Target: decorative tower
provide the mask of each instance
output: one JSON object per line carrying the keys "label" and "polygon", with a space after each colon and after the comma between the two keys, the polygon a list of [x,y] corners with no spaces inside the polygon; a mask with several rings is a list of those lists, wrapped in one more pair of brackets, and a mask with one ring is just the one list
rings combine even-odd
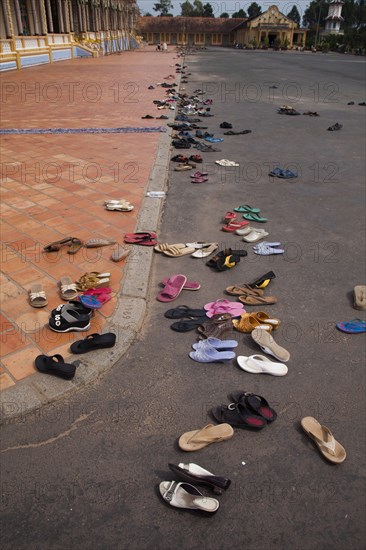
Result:
{"label": "decorative tower", "polygon": [[344,2],[341,0],[332,0],[329,4],[328,15],[325,19],[326,23],[325,24],[325,33],[329,33],[336,34],[343,33],[340,30],[340,26],[344,19],[341,15],[342,9]]}

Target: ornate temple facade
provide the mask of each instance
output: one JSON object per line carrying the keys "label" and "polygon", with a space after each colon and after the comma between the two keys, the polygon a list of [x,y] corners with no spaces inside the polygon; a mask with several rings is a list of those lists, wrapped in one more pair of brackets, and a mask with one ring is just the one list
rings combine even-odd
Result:
{"label": "ornate temple facade", "polygon": [[157,44],[163,42],[173,45],[206,46],[232,46],[236,44],[259,47],[267,45],[271,48],[277,39],[289,48],[304,47],[306,38],[306,29],[301,28],[293,21],[280,12],[276,6],[271,6],[259,16],[247,19],[226,18],[190,17],[154,17],[150,16],[140,17],[137,24],[138,31],[148,44]]}
{"label": "ornate temple facade", "polygon": [[0,17],[0,70],[20,69],[32,65],[47,63],[78,57],[96,56],[107,53],[113,53],[135,48],[137,44],[134,33],[139,12],[135,0],[1,0]]}

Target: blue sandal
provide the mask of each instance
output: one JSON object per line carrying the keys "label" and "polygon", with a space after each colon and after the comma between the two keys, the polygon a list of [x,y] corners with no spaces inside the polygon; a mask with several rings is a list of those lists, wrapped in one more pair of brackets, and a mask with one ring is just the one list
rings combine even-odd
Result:
{"label": "blue sandal", "polygon": [[336,327],[341,331],[346,333],[350,333],[354,334],[358,333],[362,333],[366,332],[366,322],[365,322],[360,319],[355,319],[353,320],[336,324]]}

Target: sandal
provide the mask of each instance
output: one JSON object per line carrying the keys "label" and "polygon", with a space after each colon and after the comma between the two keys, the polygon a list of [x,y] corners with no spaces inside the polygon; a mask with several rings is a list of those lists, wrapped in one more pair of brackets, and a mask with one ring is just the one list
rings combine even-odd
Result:
{"label": "sandal", "polygon": [[197,258],[202,258],[200,259],[207,257],[217,250],[218,246],[219,247],[218,243],[213,243],[208,246],[197,249],[192,255],[192,257]]}
{"label": "sandal", "polygon": [[41,284],[36,283],[32,285],[29,294],[30,305],[35,308],[40,308],[44,307],[48,304],[48,300],[47,299],[46,294]]}
{"label": "sandal", "polygon": [[230,397],[232,398],[235,403],[239,403],[245,406],[263,418],[268,422],[272,422],[277,419],[277,414],[274,409],[270,407],[266,399],[261,396],[248,392],[237,391],[232,393]]}
{"label": "sandal", "polygon": [[207,262],[206,265],[213,268],[217,271],[224,271],[232,268],[236,266],[240,261],[240,256],[236,254],[226,254],[226,251],[221,251]]}
{"label": "sandal", "polygon": [[180,274],[169,277],[166,285],[162,291],[157,295],[156,299],[162,302],[169,302],[175,300],[179,295],[183,289],[185,284],[187,281],[187,276]]}
{"label": "sandal", "polygon": [[227,406],[223,405],[211,409],[210,413],[217,422],[230,424],[233,427],[244,429],[252,429],[259,430],[264,428],[267,424],[264,418],[258,415],[254,414],[251,410],[241,403],[232,403]]}
{"label": "sandal", "polygon": [[116,335],[113,333],[98,334],[96,333],[87,336],[84,340],[74,341],[70,348],[71,352],[75,354],[81,354],[99,349],[103,349],[110,348],[114,346],[116,341]]}
{"label": "sandal", "polygon": [[358,285],[354,287],[354,308],[360,310],[365,310],[366,308],[366,286],[364,285]]}
{"label": "sandal", "polygon": [[242,216],[247,220],[253,221],[255,222],[264,223],[268,221],[268,219],[260,216],[256,213],[246,213]]}
{"label": "sandal", "polygon": [[228,424],[221,424],[217,425],[209,424],[201,429],[193,430],[185,433],[181,435],[178,441],[178,444],[181,450],[188,451],[194,451],[199,450],[213,443],[229,440],[234,436],[234,429]]}
{"label": "sandal", "polygon": [[273,271],[269,271],[271,272],[268,272],[251,283],[250,282],[250,286],[253,288],[262,288],[260,289],[266,288],[271,281],[272,279],[276,278],[276,276]]}
{"label": "sandal", "polygon": [[116,243],[116,241],[115,241],[104,239],[92,238],[94,239],[90,239],[83,245],[87,248],[94,248],[108,246],[112,245]]}
{"label": "sandal", "polygon": [[244,283],[236,286],[230,286],[226,288],[226,293],[230,295],[232,295],[239,296],[244,294],[247,295],[262,296],[264,292],[262,289],[259,289],[253,288],[248,284]]}
{"label": "sandal", "polygon": [[70,380],[74,377],[76,369],[75,364],[71,364],[65,363],[63,357],[58,354],[52,356],[40,355],[36,357],[35,361],[35,365],[37,370],[45,374],[49,374],[54,375],[60,377],[64,379]]}
{"label": "sandal", "polygon": [[229,331],[232,331],[232,321],[231,323],[232,316],[227,313],[222,314],[215,314],[212,318],[208,319],[201,324],[197,329],[200,335],[200,339],[208,339],[209,337],[213,337],[221,339],[222,336]]}
{"label": "sandal", "polygon": [[191,463],[187,464],[181,463],[177,466],[170,463],[168,465],[172,472],[185,481],[201,485],[207,486],[217,494],[222,494],[223,490],[227,490],[230,486],[231,480],[220,476],[215,475],[196,464]]}
{"label": "sandal", "polygon": [[173,245],[169,245],[166,250],[162,251],[163,253],[164,254],[170,257],[180,257],[191,254],[195,252],[195,249],[192,247],[187,247],[177,248]]}
{"label": "sandal", "polygon": [[68,254],[73,255],[77,253],[83,246],[83,241],[77,238],[72,238],[71,242],[69,244],[69,248],[67,251]]}
{"label": "sandal", "polygon": [[251,335],[253,339],[260,347],[264,353],[274,356],[275,358],[284,363],[288,362],[290,358],[290,353],[284,348],[277,344],[271,334],[267,331],[261,328],[257,328],[252,331]]}
{"label": "sandal", "polygon": [[66,301],[73,300],[78,295],[78,291],[77,290],[76,285],[69,276],[66,276],[61,278],[60,282],[61,292],[61,298]]}
{"label": "sandal", "polygon": [[45,246],[43,249],[46,252],[53,252],[58,251],[62,248],[61,247],[67,244],[70,244],[73,239],[72,237],[67,237],[63,239],[58,241],[53,242]]}
{"label": "sandal", "polygon": [[269,324],[264,324],[259,321],[253,314],[245,314],[241,315],[240,319],[232,319],[232,323],[235,329],[240,332],[249,334],[255,329],[260,327],[261,329],[271,331],[273,327]]}
{"label": "sandal", "polygon": [[219,502],[217,499],[205,496],[195,487],[192,485],[184,482],[168,481],[164,481],[159,484],[159,490],[162,497],[169,505],[177,508],[184,509],[196,510],[209,513],[215,513],[219,507]]}
{"label": "sandal", "polygon": [[249,205],[240,205],[239,207],[235,208],[234,209],[235,212],[244,213],[257,213],[257,215],[260,211],[260,209],[258,208],[254,208]]}
{"label": "sandal", "polygon": [[183,243],[171,244],[166,243],[163,243],[159,244],[154,247],[154,251],[162,253],[168,250],[172,247],[175,249],[182,249],[186,247],[187,246]]}
{"label": "sandal", "polygon": [[124,241],[128,244],[135,244],[143,246],[154,246],[158,244],[156,238],[157,236],[155,232],[137,232],[135,233],[129,233],[124,235]]}
{"label": "sandal", "polygon": [[277,303],[277,298],[274,296],[266,296],[268,297],[261,296],[243,295],[238,297],[239,301],[246,305],[252,306],[259,305],[271,305]]}
{"label": "sandal", "polygon": [[183,319],[177,322],[170,325],[170,328],[175,331],[185,333],[183,332],[188,332],[197,328],[201,325],[203,321],[207,319],[206,315],[205,317],[201,317],[190,319],[186,319],[188,320]]}
{"label": "sandal", "polygon": [[206,317],[206,313],[205,309],[192,309],[185,305],[182,305],[175,308],[167,310],[164,314],[165,317],[171,319],[180,319],[186,317]]}
{"label": "sandal", "polygon": [[304,417],[301,421],[301,427],[305,432],[313,441],[322,455],[329,461],[335,464],[341,464],[346,458],[346,452],[343,446],[337,441],[335,439],[331,431],[326,427],[322,425],[313,417]]}

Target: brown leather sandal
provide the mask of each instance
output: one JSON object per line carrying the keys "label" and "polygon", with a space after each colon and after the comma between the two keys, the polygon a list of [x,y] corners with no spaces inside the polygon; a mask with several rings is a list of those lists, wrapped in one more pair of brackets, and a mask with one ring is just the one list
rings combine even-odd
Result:
{"label": "brown leather sandal", "polygon": [[267,304],[268,305],[277,303],[277,298],[274,296],[266,296],[268,297],[260,296],[254,296],[247,295],[243,296],[238,296],[239,301],[246,305],[253,305],[251,306]]}

